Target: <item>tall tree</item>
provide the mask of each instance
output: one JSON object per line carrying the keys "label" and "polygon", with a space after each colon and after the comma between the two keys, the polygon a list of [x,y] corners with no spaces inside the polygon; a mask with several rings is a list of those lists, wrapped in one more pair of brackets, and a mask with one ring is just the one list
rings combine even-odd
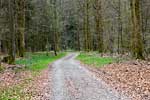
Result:
{"label": "tall tree", "polygon": [[121,12],[122,14],[121,9],[121,3],[122,5],[121,0],[119,0],[118,3],[118,54],[121,53],[123,53],[123,42],[122,37],[123,39],[122,35],[123,31],[122,33],[122,19]]}
{"label": "tall tree", "polygon": [[140,0],[130,0],[131,6],[132,21],[132,40],[131,38],[132,42],[131,40],[132,44],[132,48],[131,46],[133,56],[137,58],[138,59],[144,59],[143,54],[143,47],[142,36],[142,32],[141,19],[140,4]]}
{"label": "tall tree", "polygon": [[18,54],[21,58],[22,57],[24,56],[25,48],[24,36],[25,28],[25,0],[15,0],[15,5],[16,3],[15,7],[16,5],[16,18],[17,18],[16,20],[17,24],[16,25],[17,29],[16,30],[17,40]]}
{"label": "tall tree", "polygon": [[89,22],[90,14],[89,16],[90,10],[90,0],[85,0],[84,5],[84,23],[83,21],[84,26],[83,24],[84,30],[84,47],[85,51],[89,51],[92,50],[92,36],[90,30],[90,20]]}
{"label": "tall tree", "polygon": [[11,64],[14,63],[15,59],[15,28],[14,15],[14,8],[13,10],[14,6],[14,0],[8,0],[8,3],[9,7],[8,5],[9,13],[9,31],[10,35],[9,36],[9,51],[8,49],[9,53],[8,51],[9,55],[9,59],[8,60],[10,61],[7,61]]}
{"label": "tall tree", "polygon": [[95,28],[96,32],[96,35],[97,39],[96,37],[97,43],[97,47],[96,48],[101,54],[103,51],[103,26],[102,11],[102,0],[95,0],[94,4],[95,14],[95,22],[96,26],[95,24],[96,30]]}
{"label": "tall tree", "polygon": [[55,54],[57,57],[57,53],[59,50],[59,34],[58,21],[58,17],[57,4],[58,3],[57,0],[52,0],[51,4],[52,2],[52,10],[53,14],[52,12],[53,19],[52,24],[52,30],[53,34],[52,32],[53,36],[53,41],[52,46]]}

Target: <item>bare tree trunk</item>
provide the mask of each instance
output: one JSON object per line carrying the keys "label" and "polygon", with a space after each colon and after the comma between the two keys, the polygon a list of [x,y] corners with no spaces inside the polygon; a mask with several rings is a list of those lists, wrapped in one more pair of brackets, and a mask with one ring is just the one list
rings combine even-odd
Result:
{"label": "bare tree trunk", "polygon": [[9,2],[9,26],[10,32],[9,45],[9,62],[7,63],[13,64],[15,60],[15,29],[14,16],[14,9],[13,11],[14,5],[14,0],[9,0],[8,4]]}
{"label": "bare tree trunk", "polygon": [[118,14],[118,54],[122,53],[121,54],[123,53],[123,38],[122,34],[123,36],[122,27],[122,22],[121,9],[121,0],[119,0],[118,7],[119,5]]}
{"label": "bare tree trunk", "polygon": [[132,39],[131,44],[132,42],[132,49],[131,47],[132,51],[133,56],[137,58],[138,59],[144,59],[143,54],[143,49],[142,34],[141,19],[140,4],[140,0],[132,0],[130,1],[131,3],[131,7],[132,21]]}
{"label": "bare tree trunk", "polygon": [[86,29],[86,11],[85,13],[86,8],[86,4],[84,4],[84,8],[82,9],[84,9],[84,13],[83,24],[83,28],[84,40],[84,50],[87,51],[88,47],[88,42]]}
{"label": "bare tree trunk", "polygon": [[97,1],[99,0],[95,0],[95,4],[94,7],[96,11],[95,12],[95,17],[96,31],[97,41],[98,39],[97,44],[97,49],[101,54],[103,51],[103,23],[102,19],[103,21],[102,16],[102,9],[101,0]]}
{"label": "bare tree trunk", "polygon": [[89,0],[87,0],[86,5],[86,28],[87,32],[88,46],[88,51],[92,50],[92,36],[90,31],[90,27],[89,14],[89,7],[90,9],[89,4],[90,4]]}
{"label": "bare tree trunk", "polygon": [[84,40],[85,38],[84,43],[85,41],[84,45],[85,51],[90,51],[92,48],[92,37],[90,32],[89,19],[89,0],[85,0],[84,9]]}
{"label": "bare tree trunk", "polygon": [[0,38],[0,54],[2,51],[2,46],[1,48],[2,44],[2,40]]}
{"label": "bare tree trunk", "polygon": [[[0,54],[1,56],[1,50],[2,52],[1,48],[1,43],[2,45],[1,41],[1,37],[0,39]],[[1,60],[2,60],[0,56],[0,66],[1,68]]]}
{"label": "bare tree trunk", "polygon": [[17,45],[18,49],[18,52],[20,57],[24,57],[25,47],[24,39],[25,25],[25,0],[16,0],[16,6],[17,20],[17,34],[18,38],[17,36],[18,47]]}
{"label": "bare tree trunk", "polygon": [[79,36],[80,32],[79,34],[79,29],[78,27],[77,36],[77,50],[80,51],[80,34]]}
{"label": "bare tree trunk", "polygon": [[53,3],[53,8],[54,12],[53,15],[54,19],[52,20],[54,20],[53,25],[54,32],[53,35],[54,33],[53,42],[54,46],[53,44],[54,47],[53,47],[55,55],[56,57],[57,55],[57,53],[59,49],[59,45],[57,44],[59,44],[59,40],[58,29],[58,22],[57,24],[58,17],[57,13],[56,0],[54,0]]}

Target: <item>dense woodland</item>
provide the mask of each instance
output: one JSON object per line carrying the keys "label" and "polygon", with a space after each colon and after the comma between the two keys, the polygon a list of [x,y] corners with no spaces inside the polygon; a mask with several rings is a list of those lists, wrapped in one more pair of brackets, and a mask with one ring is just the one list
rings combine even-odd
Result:
{"label": "dense woodland", "polygon": [[53,50],[56,56],[58,51],[67,50],[86,51],[86,52],[93,51],[97,51],[100,53],[107,53],[114,54],[114,53],[123,55],[127,54],[132,56],[133,58],[142,59],[147,58],[150,53],[150,0],[0,0],[0,50],[1,54],[9,54],[9,63],[13,63],[16,57],[23,57],[26,52],[49,51]]}

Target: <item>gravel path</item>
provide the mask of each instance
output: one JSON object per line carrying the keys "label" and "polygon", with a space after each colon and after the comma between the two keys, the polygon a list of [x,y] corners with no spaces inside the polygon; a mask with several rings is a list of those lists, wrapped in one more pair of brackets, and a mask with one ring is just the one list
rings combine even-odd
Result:
{"label": "gravel path", "polygon": [[78,55],[74,53],[73,54],[69,54],[69,55],[53,63],[52,68],[52,88],[52,95],[50,100],[130,100],[124,96],[123,96],[116,92],[111,90],[102,80],[98,79],[91,73],[88,70],[81,66],[80,65],[74,58]]}

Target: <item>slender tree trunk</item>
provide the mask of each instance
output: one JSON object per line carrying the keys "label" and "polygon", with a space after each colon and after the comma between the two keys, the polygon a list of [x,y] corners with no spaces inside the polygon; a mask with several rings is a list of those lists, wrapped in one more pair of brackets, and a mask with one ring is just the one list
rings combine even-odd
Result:
{"label": "slender tree trunk", "polygon": [[13,10],[14,6],[14,0],[10,0],[8,1],[9,7],[9,27],[10,31],[9,44],[9,51],[8,49],[9,57],[9,62],[7,63],[13,64],[15,60],[15,29],[14,16],[14,8]]}
{"label": "slender tree trunk", "polygon": [[[2,52],[1,43],[2,45],[1,41],[1,37],[0,40],[0,56],[1,54],[1,50]],[[2,59],[0,57],[0,68],[1,66],[1,61]]]}
{"label": "slender tree trunk", "polygon": [[119,5],[118,14],[118,54],[122,53],[121,54],[123,53],[123,37],[122,26],[122,22],[121,9],[121,0],[119,0],[118,7]]}
{"label": "slender tree trunk", "polygon": [[100,0],[98,1],[99,0],[95,0],[95,11],[96,9],[95,13],[95,17],[96,31],[97,41],[98,39],[97,44],[97,49],[101,54],[103,51],[103,27],[102,14],[102,9],[101,5],[102,7],[101,2]]}
{"label": "slender tree trunk", "polygon": [[86,23],[86,11],[85,13],[86,9],[86,4],[84,4],[84,13],[83,24],[83,28],[84,40],[84,50],[87,51],[88,49],[88,42],[87,34],[86,30],[87,32]]}
{"label": "slender tree trunk", "polygon": [[77,50],[80,51],[80,37],[79,32],[78,30],[77,37]]}
{"label": "slender tree trunk", "polygon": [[86,18],[86,28],[87,32],[88,44],[88,51],[92,50],[92,36],[90,31],[90,27],[89,14],[89,4],[90,4],[89,0],[87,0],[86,5],[86,15],[87,13]]}
{"label": "slender tree trunk", "polygon": [[85,51],[89,51],[92,50],[92,37],[90,31],[89,17],[89,0],[87,0],[85,1],[84,10],[84,16],[85,14],[84,19],[84,33],[85,43],[83,44],[85,44],[84,48],[85,46]]}
{"label": "slender tree trunk", "polygon": [[53,24],[54,34],[53,42],[54,44],[54,48],[53,46],[54,50],[55,56],[57,56],[57,52],[59,49],[59,41],[58,28],[58,23],[57,22],[58,18],[57,13],[56,0],[54,0],[53,5],[54,9],[53,7],[54,13],[53,14],[54,20]]}
{"label": "slender tree trunk", "polygon": [[24,57],[25,47],[24,39],[25,25],[25,0],[16,0],[16,8],[17,12],[16,10],[17,16],[17,34],[18,38],[17,36],[18,47],[17,45],[18,49],[18,52],[20,57]]}
{"label": "slender tree trunk", "polygon": [[[148,24],[148,20],[149,16],[148,15],[149,9],[146,9],[146,11],[143,11],[143,7],[142,6],[144,6],[143,1],[141,1],[141,5],[140,4],[141,8],[141,12],[142,11],[141,13],[142,25],[142,33],[143,39],[142,37],[143,41],[143,46],[145,55],[149,55],[148,54],[146,47],[147,46],[146,43],[146,34],[145,33],[147,32]],[[144,19],[144,12],[146,14]]]}
{"label": "slender tree trunk", "polygon": [[0,38],[0,54],[2,51],[2,40]]}
{"label": "slender tree trunk", "polygon": [[131,46],[133,56],[138,59],[144,59],[143,54],[143,49],[142,34],[141,19],[140,4],[140,0],[132,0],[130,1],[131,3],[131,7],[132,21],[132,40],[131,38],[132,42],[131,40],[132,48]]}

